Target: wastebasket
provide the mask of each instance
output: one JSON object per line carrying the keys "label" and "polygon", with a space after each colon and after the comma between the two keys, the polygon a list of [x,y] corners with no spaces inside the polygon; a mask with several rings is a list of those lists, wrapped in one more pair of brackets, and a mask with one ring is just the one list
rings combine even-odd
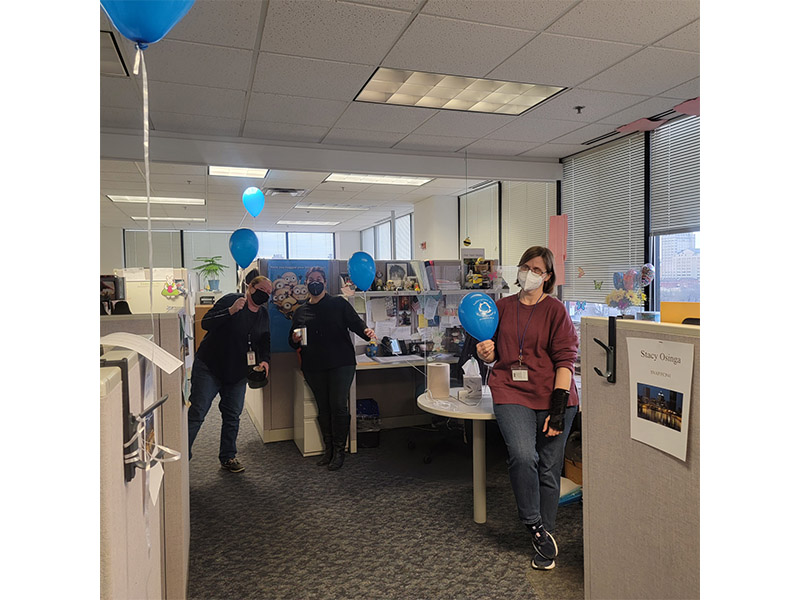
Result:
{"label": "wastebasket", "polygon": [[374,448],[379,446],[381,424],[380,423],[379,408],[377,402],[371,398],[357,400],[356,405],[357,445],[361,448]]}

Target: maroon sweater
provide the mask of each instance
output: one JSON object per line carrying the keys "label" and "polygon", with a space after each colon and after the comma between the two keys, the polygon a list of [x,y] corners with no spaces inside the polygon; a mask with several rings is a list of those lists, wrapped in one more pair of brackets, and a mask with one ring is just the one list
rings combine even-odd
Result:
{"label": "maroon sweater", "polygon": [[[518,295],[501,298],[497,303],[499,318],[499,323],[495,338],[496,362],[493,367],[488,381],[495,404],[518,404],[533,409],[549,409],[551,394],[554,388],[556,368],[565,367],[574,373],[574,366],[578,350],[578,341],[574,326],[563,303],[554,297],[546,296],[535,307],[519,303]],[[528,381],[513,381],[511,371],[519,366],[519,341],[527,324],[529,323],[523,339],[523,363],[528,371]],[[570,387],[569,407],[578,405],[579,401],[574,377]]]}

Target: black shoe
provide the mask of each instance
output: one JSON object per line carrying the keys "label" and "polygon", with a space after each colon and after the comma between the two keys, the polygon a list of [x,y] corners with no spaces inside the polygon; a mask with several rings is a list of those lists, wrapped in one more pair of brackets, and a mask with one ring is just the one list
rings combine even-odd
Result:
{"label": "black shoe", "polygon": [[221,468],[222,468],[230,472],[236,473],[241,472],[245,470],[245,468],[238,459],[234,457],[226,461],[221,463]]}
{"label": "black shoe", "polygon": [[542,557],[538,554],[534,554],[534,556],[531,562],[531,567],[538,570],[550,570],[555,568],[555,561],[546,559]]}
{"label": "black shoe", "polygon": [[558,555],[558,549],[555,540],[551,534],[545,530],[543,525],[540,523],[535,526],[530,526],[530,530],[532,535],[532,541],[534,549],[538,555],[547,560],[552,560]]}
{"label": "black shoe", "polygon": [[344,458],[344,449],[334,449],[332,457],[327,467],[329,471],[333,471],[338,470],[343,466]]}
{"label": "black shoe", "polygon": [[317,466],[326,466],[331,462],[333,454],[333,450],[329,445],[324,451],[320,458],[316,463]]}

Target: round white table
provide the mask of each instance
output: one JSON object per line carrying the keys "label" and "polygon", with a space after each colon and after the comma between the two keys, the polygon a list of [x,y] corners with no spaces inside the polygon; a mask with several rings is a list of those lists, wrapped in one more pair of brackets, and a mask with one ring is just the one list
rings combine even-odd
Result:
{"label": "round white table", "polygon": [[450,398],[433,398],[427,391],[417,398],[417,405],[424,411],[441,416],[460,419],[468,419],[473,421],[473,516],[475,523],[486,523],[486,469],[485,446],[485,421],[495,419],[491,394],[488,386],[483,386],[483,395],[479,405],[471,406],[457,399],[458,391],[463,388],[452,388]]}

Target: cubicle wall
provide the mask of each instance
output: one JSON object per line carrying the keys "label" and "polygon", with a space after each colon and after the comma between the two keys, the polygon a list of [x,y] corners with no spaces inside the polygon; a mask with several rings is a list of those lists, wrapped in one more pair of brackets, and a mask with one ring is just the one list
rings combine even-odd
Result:
{"label": "cubicle wall", "polygon": [[[581,322],[582,388],[582,434],[585,597],[589,599],[677,599],[700,598],[699,476],[700,472],[700,327],[625,320],[618,320],[616,330],[616,383],[611,383],[594,372],[594,366],[605,372],[607,354],[592,338],[608,343],[608,319],[584,318]],[[653,339],[693,344],[694,352],[686,461],[681,460],[656,448],[631,438],[631,406],[629,381],[628,342],[630,338]]]}
{"label": "cubicle wall", "polygon": [[[183,399],[184,369],[180,368],[169,375],[156,367],[155,372],[156,391],[158,399],[167,393],[170,399],[158,410],[161,444],[182,454],[180,460],[164,463],[164,476],[162,486],[162,512],[163,526],[161,539],[156,541],[163,547],[163,580],[164,597],[170,600],[182,600],[186,597],[189,557],[190,529],[187,407]],[[154,316],[155,330],[155,343],[174,356],[182,358],[181,346],[183,341],[180,314],[158,314]],[[104,316],[100,318],[100,336],[115,332],[125,332],[143,335],[153,335],[153,327],[149,315],[130,315]]]}

